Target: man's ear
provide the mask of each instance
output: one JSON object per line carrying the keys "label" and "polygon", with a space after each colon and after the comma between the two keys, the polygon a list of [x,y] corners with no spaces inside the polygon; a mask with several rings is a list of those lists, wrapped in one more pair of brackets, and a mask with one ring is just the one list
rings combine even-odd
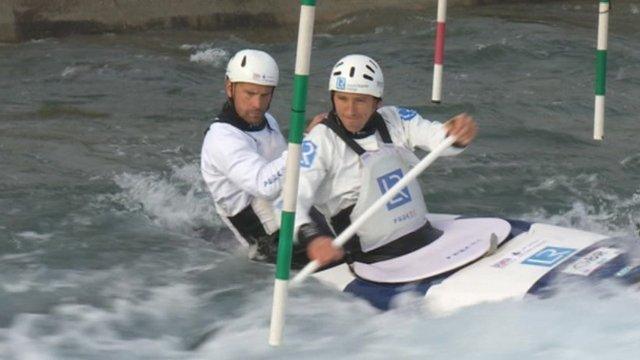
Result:
{"label": "man's ear", "polygon": [[231,83],[227,78],[225,81],[225,91],[227,98],[233,98],[233,83]]}
{"label": "man's ear", "polygon": [[376,98],[376,109],[380,109],[378,108],[382,107],[383,103],[381,98]]}

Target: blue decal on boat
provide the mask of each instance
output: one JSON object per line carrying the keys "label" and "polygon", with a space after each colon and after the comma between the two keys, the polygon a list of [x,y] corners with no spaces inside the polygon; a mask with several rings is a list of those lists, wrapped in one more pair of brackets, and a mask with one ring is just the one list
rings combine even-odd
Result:
{"label": "blue decal on boat", "polygon": [[552,247],[548,246],[523,261],[522,264],[541,266],[550,267],[555,265],[576,251],[576,249],[572,248]]}
{"label": "blue decal on boat", "polygon": [[637,283],[640,278],[640,268],[628,254],[622,254],[608,261],[604,264],[596,269],[587,276],[578,275],[566,270],[601,246],[614,246],[617,239],[611,238],[602,240],[578,252],[573,253],[560,265],[552,269],[536,282],[526,293],[541,298],[546,298],[552,296],[568,284],[575,286],[580,283],[588,286],[605,279],[610,279],[618,281],[619,283],[629,285]]}

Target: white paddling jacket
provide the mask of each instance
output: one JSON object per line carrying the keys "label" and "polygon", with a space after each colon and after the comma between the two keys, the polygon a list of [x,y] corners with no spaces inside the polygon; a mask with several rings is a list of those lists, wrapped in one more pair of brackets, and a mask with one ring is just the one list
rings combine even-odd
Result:
{"label": "white paddling jacket", "polygon": [[[348,138],[343,140],[347,132],[331,129],[336,126],[328,120],[321,126],[315,126],[302,143],[301,169],[297,207],[296,232],[303,243],[313,238],[313,230],[308,231],[308,225],[314,221],[307,215],[313,205],[330,220],[335,232],[339,233],[349,225],[351,213],[358,202],[363,186],[362,176],[364,169],[363,160],[354,148],[358,148],[360,152],[375,152],[390,145],[413,151],[416,147],[429,151],[445,139],[446,133],[443,124],[426,120],[413,110],[389,106],[378,109],[361,134],[347,134]],[[376,262],[414,250],[405,246],[401,249],[393,245],[380,248],[377,252],[367,250],[367,258],[362,250],[372,247],[358,240],[355,245],[351,240],[346,247],[349,261]],[[436,239],[440,233],[425,222],[414,223],[410,236],[422,238],[426,241]],[[464,149],[450,147],[442,155],[456,155]],[[380,126],[369,126],[377,121],[384,123]],[[382,243],[393,243],[392,239],[383,240]],[[425,242],[417,245],[424,246]]]}
{"label": "white paddling jacket", "polygon": [[216,210],[222,219],[234,233],[239,241],[245,245],[253,245],[258,237],[273,234],[278,230],[279,226],[273,210],[272,201],[278,198],[281,192],[284,175],[286,142],[274,117],[265,113],[266,120],[261,126],[253,127],[238,119],[237,114],[226,104],[224,110],[209,127],[204,140],[201,153],[201,173],[214,201]]}

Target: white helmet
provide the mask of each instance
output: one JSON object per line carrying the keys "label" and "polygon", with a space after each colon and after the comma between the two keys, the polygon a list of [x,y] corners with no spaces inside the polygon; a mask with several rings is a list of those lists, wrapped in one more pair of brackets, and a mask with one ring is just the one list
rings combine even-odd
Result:
{"label": "white helmet", "polygon": [[332,69],[329,84],[329,91],[337,91],[371,95],[377,98],[382,98],[384,87],[384,80],[381,68],[374,60],[367,56],[361,55],[348,55],[339,60]]}
{"label": "white helmet", "polygon": [[230,82],[243,82],[269,86],[277,86],[279,77],[279,69],[274,59],[268,53],[258,50],[246,49],[238,52],[230,59],[226,69],[226,75]]}

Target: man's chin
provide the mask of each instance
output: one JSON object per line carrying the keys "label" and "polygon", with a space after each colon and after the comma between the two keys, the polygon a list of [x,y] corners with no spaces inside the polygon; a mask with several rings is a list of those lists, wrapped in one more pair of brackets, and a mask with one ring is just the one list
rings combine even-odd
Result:
{"label": "man's chin", "polygon": [[256,114],[252,115],[249,115],[243,118],[249,123],[255,125],[260,124],[260,123],[262,120],[264,115],[262,114]]}

